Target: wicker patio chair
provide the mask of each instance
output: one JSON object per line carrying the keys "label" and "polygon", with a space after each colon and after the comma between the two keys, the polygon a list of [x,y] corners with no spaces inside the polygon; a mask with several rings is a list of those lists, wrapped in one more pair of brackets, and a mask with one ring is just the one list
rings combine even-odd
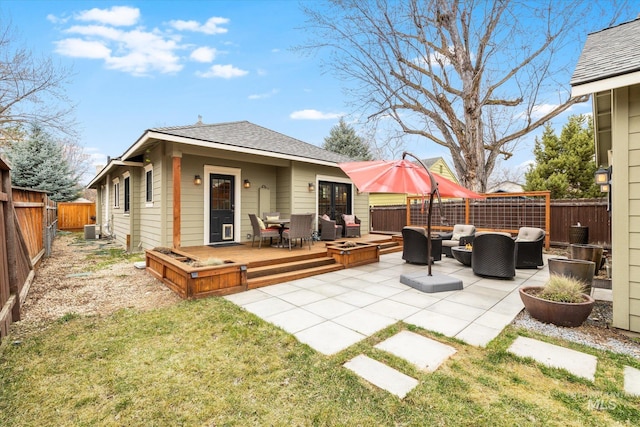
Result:
{"label": "wicker patio chair", "polygon": [[517,236],[515,240],[515,268],[536,268],[543,265],[543,255],[542,257],[545,235],[545,231],[539,228],[525,227],[520,228]]}
{"label": "wicker patio chair", "polygon": [[309,250],[311,249],[312,237],[312,222],[313,214],[292,214],[289,228],[283,231],[282,238],[288,241],[290,251],[292,247],[292,241],[295,239],[301,239],[301,245],[306,239],[309,243]]}
{"label": "wicker patio chair", "polygon": [[344,237],[361,237],[361,233],[360,228],[361,220],[357,216],[353,215],[342,214],[341,216],[344,229]]}
{"label": "wicker patio chair", "polygon": [[[403,252],[402,257],[407,263],[416,264],[428,264],[427,252],[428,248],[428,243],[426,229],[423,227],[415,227],[407,226],[402,229],[403,245]],[[431,241],[432,245],[431,252],[432,261],[440,261],[442,252],[442,240],[439,238],[432,238]]]}
{"label": "wicker patio chair", "polygon": [[451,247],[458,246],[465,246],[465,245],[473,242],[476,229],[474,225],[462,224],[455,224],[452,232],[446,233],[440,233],[440,237],[442,238],[442,253],[448,257],[452,257]]}
{"label": "wicker patio chair", "polygon": [[318,223],[320,231],[320,240],[335,240],[341,237],[343,228],[342,225],[338,225],[335,220],[331,220],[327,215],[318,216]]}
{"label": "wicker patio chair", "polygon": [[264,238],[268,238],[272,239],[274,237],[280,238],[281,237],[279,228],[273,227],[266,228],[263,221],[254,214],[247,214],[249,215],[253,231],[252,238],[252,246],[253,248],[256,237],[260,238],[259,239],[259,248],[261,248],[261,243]]}
{"label": "wicker patio chair", "polygon": [[472,258],[472,269],[475,275],[503,278],[513,278],[515,275],[515,242],[511,236],[505,233],[494,233],[488,232],[476,234],[473,241]]}

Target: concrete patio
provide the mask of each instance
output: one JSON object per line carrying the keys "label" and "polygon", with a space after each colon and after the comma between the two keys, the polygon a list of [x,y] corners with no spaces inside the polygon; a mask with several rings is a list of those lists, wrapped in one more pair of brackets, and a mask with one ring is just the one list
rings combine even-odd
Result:
{"label": "concrete patio", "polygon": [[477,346],[484,346],[499,334],[523,308],[517,289],[523,285],[543,284],[549,276],[547,266],[534,270],[517,270],[515,280],[503,280],[478,277],[467,267],[452,258],[444,258],[433,265],[433,273],[452,275],[462,280],[464,289],[437,293],[424,293],[400,283],[400,274],[423,271],[428,267],[404,263],[401,252],[382,255],[379,263],[337,271],[226,296],[227,299],[294,335],[298,340],[327,355],[336,353],[396,322],[401,321],[449,336]]}

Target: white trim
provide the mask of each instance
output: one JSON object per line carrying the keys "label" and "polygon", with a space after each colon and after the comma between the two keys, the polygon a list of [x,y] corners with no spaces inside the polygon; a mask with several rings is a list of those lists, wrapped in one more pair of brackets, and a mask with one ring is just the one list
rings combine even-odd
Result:
{"label": "white trim", "polygon": [[122,175],[123,179],[129,178],[130,176],[130,172],[128,171],[124,171]]}
{"label": "white trim", "polygon": [[640,71],[617,76],[582,84],[578,84],[572,87],[571,94],[572,98],[580,96],[587,95],[607,90],[611,90],[634,85],[640,83]]}
{"label": "white trim", "polygon": [[240,232],[241,230],[241,192],[242,188],[241,179],[241,169],[209,165],[205,165],[203,172],[203,181],[204,221],[204,232],[203,241],[205,245],[210,244],[210,220],[209,216],[210,202],[210,183],[209,174],[219,174],[230,175],[234,177],[235,184],[234,189],[234,220],[233,241],[240,242],[241,238]]}
{"label": "white trim", "polygon": [[[154,180],[154,175],[153,162],[144,166],[144,174],[145,178],[144,180],[145,186],[144,190],[145,198],[145,207],[154,207],[154,194],[153,196],[154,189],[153,178]],[[150,170],[151,172],[151,200],[147,200],[148,175],[147,175]]]}
{"label": "white trim", "polygon": [[123,160],[133,156],[138,149],[151,139],[184,144],[193,146],[202,147],[209,149],[214,149],[245,154],[250,154],[265,157],[297,161],[305,163],[337,167],[337,162],[324,161],[311,158],[271,152],[263,150],[236,146],[207,141],[202,141],[190,138],[170,135],[163,133],[151,131],[147,131],[141,138],[122,155]]}

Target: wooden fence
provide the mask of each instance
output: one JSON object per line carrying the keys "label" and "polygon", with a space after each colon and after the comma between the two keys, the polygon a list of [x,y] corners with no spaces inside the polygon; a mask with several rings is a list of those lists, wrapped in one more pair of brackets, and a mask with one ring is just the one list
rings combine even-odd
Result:
{"label": "wooden fence", "polygon": [[[548,229],[544,224],[547,213],[542,201],[529,200],[525,203],[517,204],[511,198],[503,196],[499,198],[492,198],[491,203],[482,211],[478,210],[482,201],[466,203],[459,201],[455,202],[443,200],[444,215],[449,224],[445,225],[441,222],[438,204],[434,204],[434,210],[432,217],[434,230],[448,230],[455,223],[471,223],[484,224],[492,221],[501,223],[491,228],[513,231],[522,226],[531,226],[545,229],[550,237],[550,244],[556,246],[568,245],[572,240],[572,226],[579,224],[588,229],[588,242],[602,245],[610,249],[611,243],[611,222],[606,199],[586,199],[550,200]],[[407,205],[399,206],[375,206],[370,208],[370,223],[373,231],[390,232],[399,232],[408,224]],[[416,203],[412,203],[409,218],[414,218],[417,222],[426,224],[424,217],[426,210],[419,198]]]}
{"label": "wooden fence", "polygon": [[94,202],[59,202],[57,206],[58,210],[58,230],[75,231],[83,231],[84,225],[95,224],[96,210],[96,206]]}
{"label": "wooden fence", "polygon": [[18,215],[14,207],[13,194],[9,167],[0,159],[0,339],[6,335],[12,322],[20,320],[20,309],[25,300],[31,282],[33,278],[33,266],[26,241],[22,237]]}
{"label": "wooden fence", "polygon": [[26,243],[32,264],[36,265],[43,256],[49,254],[50,250],[50,243],[55,235],[55,225],[57,218],[56,203],[49,199],[46,192],[36,190],[13,187],[13,203],[20,228],[22,236]]}

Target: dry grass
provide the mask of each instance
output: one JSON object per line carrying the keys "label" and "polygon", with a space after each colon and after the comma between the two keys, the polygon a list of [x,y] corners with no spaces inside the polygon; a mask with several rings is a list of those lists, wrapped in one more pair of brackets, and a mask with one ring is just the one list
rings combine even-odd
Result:
{"label": "dry grass", "polygon": [[[598,426],[640,422],[639,399],[626,396],[621,392],[623,363],[640,368],[638,361],[587,349],[600,357],[595,385],[562,371],[540,367],[531,361],[520,359],[504,351],[517,334],[509,328],[485,350],[417,329],[412,330],[455,346],[459,352],[434,373],[421,372],[405,361],[374,348],[375,344],[407,327],[400,322],[334,356],[326,357],[297,342],[292,336],[221,298],[211,298],[151,311],[121,310],[107,317],[66,316],[46,331],[24,337],[19,344],[7,338],[0,348],[0,425],[41,426],[76,425],[493,425],[533,425]],[[341,366],[348,360],[362,352],[420,380],[418,385],[403,401],[375,387]],[[605,401],[606,411],[598,406]]]}

